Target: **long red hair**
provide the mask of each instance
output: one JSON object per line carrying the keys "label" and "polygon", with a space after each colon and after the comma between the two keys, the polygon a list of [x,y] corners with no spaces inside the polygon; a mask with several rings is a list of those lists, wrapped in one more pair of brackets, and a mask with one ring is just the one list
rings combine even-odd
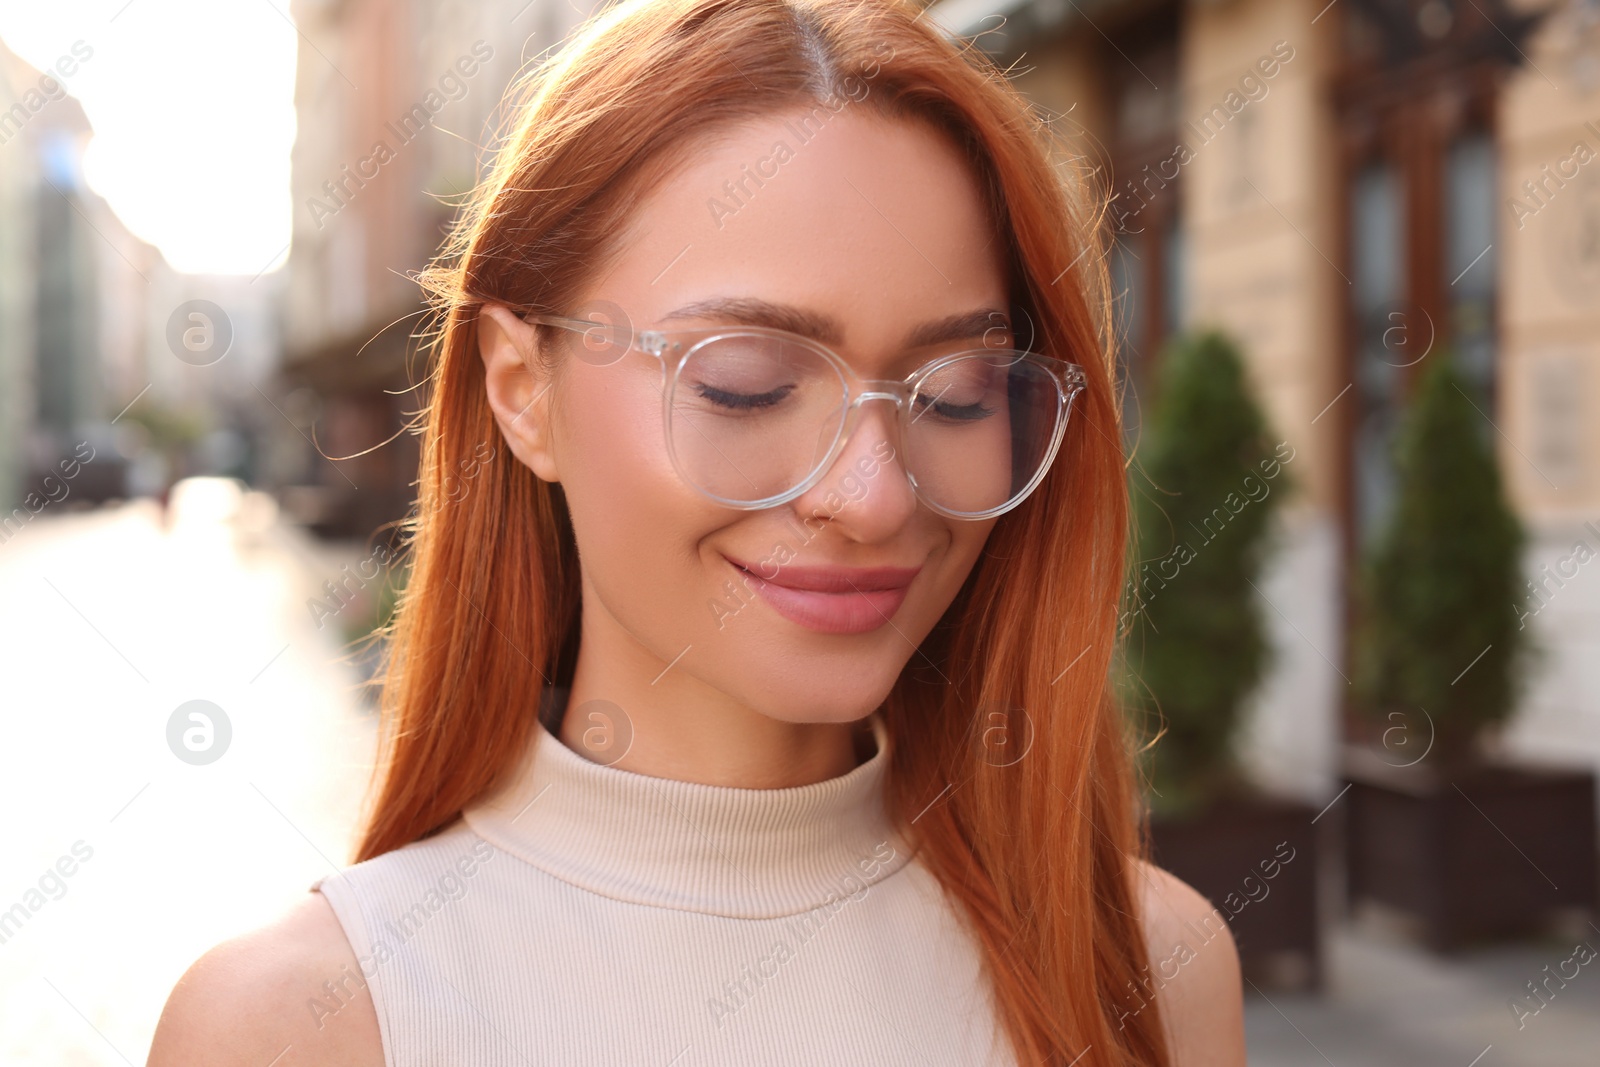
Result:
{"label": "long red hair", "polygon": [[[440,255],[419,277],[435,308],[416,512],[405,522],[409,577],[388,630],[382,692],[383,756],[357,859],[373,857],[433,834],[497,784],[534,737],[533,694],[572,678],[580,605],[577,557],[562,491],[507,456],[478,467],[484,442],[498,442],[477,349],[476,318],[485,300],[563,312],[614,253],[631,205],[710,131],[780,109],[848,98],[888,116],[931,123],[961,147],[977,175],[1007,253],[1014,301],[1031,325],[1033,348],[1077,361],[1088,373],[1054,468],[1026,503],[999,519],[970,577],[883,705],[892,745],[890,808],[980,943],[1003,1025],[1022,1064],[1167,1065],[1158,1009],[1138,994],[1147,966],[1132,865],[1143,852],[1129,739],[1108,687],[1122,585],[1128,503],[1107,325],[1100,202],[1081,172],[1065,180],[1052,162],[1048,134],[1025,100],[983,54],[950,44],[915,5],[894,0],[627,0],[598,14],[553,58],[528,72],[512,90],[503,145]],[[997,725],[1010,733],[1020,759],[1000,759],[975,737],[992,738]]]}

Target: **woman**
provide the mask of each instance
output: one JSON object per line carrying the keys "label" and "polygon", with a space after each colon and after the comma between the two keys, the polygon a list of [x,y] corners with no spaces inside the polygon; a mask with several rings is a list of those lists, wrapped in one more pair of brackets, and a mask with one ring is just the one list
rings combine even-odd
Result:
{"label": "woman", "polygon": [[1107,692],[1126,531],[1123,460],[1089,217],[1059,180],[1024,102],[989,63],[951,47],[914,7],[885,0],[630,0],[607,10],[521,88],[512,134],[425,284],[441,310],[407,588],[391,635],[381,784],[354,866],[326,879],[280,922],[204,955],[171,994],[151,1064],[383,1064],[1002,1063],[1202,1065],[1244,1062],[1237,958],[1226,933],[1202,943],[1190,932],[1210,911],[1193,890],[1141,860],[1127,738]]}

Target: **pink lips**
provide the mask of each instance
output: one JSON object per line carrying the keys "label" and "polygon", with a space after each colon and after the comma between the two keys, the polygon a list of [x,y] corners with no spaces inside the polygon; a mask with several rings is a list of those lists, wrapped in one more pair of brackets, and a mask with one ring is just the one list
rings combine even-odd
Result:
{"label": "pink lips", "polygon": [[782,616],[809,629],[822,633],[851,634],[867,632],[886,624],[905,600],[909,585],[921,568],[881,567],[864,568],[780,566],[770,579],[764,578],[754,568],[729,557],[729,562],[748,575],[750,586]]}

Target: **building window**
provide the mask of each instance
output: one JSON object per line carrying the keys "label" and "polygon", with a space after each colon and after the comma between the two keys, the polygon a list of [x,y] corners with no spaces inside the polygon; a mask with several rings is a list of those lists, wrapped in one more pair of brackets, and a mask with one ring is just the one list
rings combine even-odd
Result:
{"label": "building window", "polygon": [[1400,179],[1395,167],[1382,161],[1365,165],[1354,178],[1349,193],[1351,284],[1354,351],[1354,406],[1357,410],[1351,452],[1353,523],[1359,545],[1366,546],[1382,527],[1392,507],[1395,481],[1390,457],[1403,401],[1403,374],[1415,357],[1411,333],[1422,325],[1412,320],[1405,307],[1407,252]]}
{"label": "building window", "polygon": [[[1348,278],[1342,348],[1353,397],[1337,414],[1342,429],[1340,507],[1344,568],[1352,574],[1396,506],[1393,445],[1419,376],[1449,350],[1472,401],[1486,415],[1479,430],[1488,438],[1496,435],[1498,250],[1496,246],[1498,143],[1494,127],[1505,70],[1523,62],[1523,43],[1539,16],[1513,12],[1507,0],[1475,0],[1470,5],[1434,0],[1347,0],[1328,14],[1342,23],[1342,45],[1330,79],[1339,137],[1344,272]],[[1346,584],[1345,621],[1356,622],[1355,582]]]}
{"label": "building window", "polygon": [[1183,312],[1182,267],[1184,244],[1180,210],[1183,177],[1174,161],[1181,111],[1178,45],[1180,22],[1175,8],[1121,28],[1107,27],[1118,47],[1104,58],[1111,97],[1110,125],[1106,142],[1110,164],[1114,239],[1109,266],[1117,299],[1118,371],[1123,390],[1124,433],[1130,445],[1139,437],[1142,411],[1152,402],[1157,360],[1169,337],[1179,326]]}
{"label": "building window", "polygon": [[1457,138],[1447,152],[1445,168],[1445,267],[1449,333],[1461,373],[1477,387],[1474,400],[1487,411],[1493,411],[1496,395],[1495,366],[1495,313],[1496,265],[1495,232],[1496,206],[1495,183],[1496,152],[1492,139],[1486,132],[1474,131]]}

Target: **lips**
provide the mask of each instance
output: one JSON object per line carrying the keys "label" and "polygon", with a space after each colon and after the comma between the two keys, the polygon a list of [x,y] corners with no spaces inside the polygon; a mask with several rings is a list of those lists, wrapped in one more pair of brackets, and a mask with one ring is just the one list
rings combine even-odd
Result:
{"label": "lips", "polygon": [[879,567],[865,568],[778,566],[770,578],[763,578],[752,565],[727,557],[751,588],[781,616],[816,632],[839,634],[865,633],[885,625],[902,604],[920,567]]}

